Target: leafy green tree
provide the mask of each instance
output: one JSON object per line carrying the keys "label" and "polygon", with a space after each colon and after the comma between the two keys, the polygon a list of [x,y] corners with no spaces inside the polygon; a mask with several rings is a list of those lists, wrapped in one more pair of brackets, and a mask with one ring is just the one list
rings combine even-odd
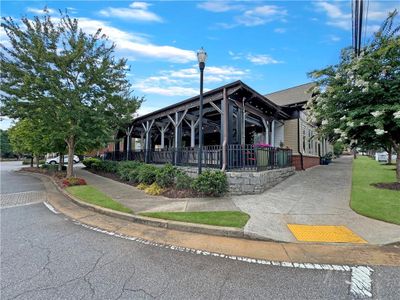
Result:
{"label": "leafy green tree", "polygon": [[82,151],[95,149],[105,144],[114,131],[113,125],[119,122],[120,115],[128,111],[132,114],[139,106],[141,101],[132,95],[131,85],[125,76],[128,69],[125,59],[118,59],[114,57],[115,44],[111,43],[106,36],[101,33],[101,29],[92,34],[88,34],[79,29],[78,20],[60,12],[60,20],[54,23],[47,11],[43,17],[30,20],[26,17],[21,19],[22,27],[11,18],[3,18],[2,26],[8,37],[11,47],[1,46],[1,65],[2,79],[0,86],[3,93],[1,97],[4,104],[4,114],[14,118],[38,120],[47,126],[48,140],[64,140],[68,149],[68,161],[67,176],[73,176],[73,155],[77,149]]}
{"label": "leafy green tree", "polygon": [[397,179],[400,183],[400,38],[399,34],[400,26],[395,26],[396,22],[397,11],[393,11],[389,16],[371,42],[363,48],[360,56],[355,57],[352,49],[344,49],[339,64],[309,73],[316,81],[317,85],[313,91],[313,97],[308,104],[311,114],[311,119],[321,125],[320,134],[327,136],[332,140],[355,145],[369,145],[374,148],[378,144],[383,145],[391,145],[397,155]]}
{"label": "leafy green tree", "polygon": [[[38,167],[39,161],[39,157],[47,153],[48,147],[48,142],[46,134],[46,128],[44,124],[39,122],[34,123],[30,120],[24,119],[17,122],[14,126],[9,129],[10,142],[15,151],[24,154],[29,154],[36,158],[36,163]],[[31,167],[33,163],[33,160],[31,160]]]}
{"label": "leafy green tree", "polygon": [[0,139],[1,137],[0,144],[0,154],[2,158],[8,158],[14,156],[13,149],[10,143],[9,139],[9,135],[7,130],[1,130],[0,128]]}

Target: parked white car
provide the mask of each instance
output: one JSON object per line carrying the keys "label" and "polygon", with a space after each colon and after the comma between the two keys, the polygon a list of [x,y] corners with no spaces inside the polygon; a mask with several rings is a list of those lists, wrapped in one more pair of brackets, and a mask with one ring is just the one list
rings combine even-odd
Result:
{"label": "parked white car", "polygon": [[[60,162],[60,156],[58,156],[56,157],[47,159],[46,162],[48,164],[59,164]],[[79,161],[80,161],[78,156],[74,155],[73,161],[75,162],[73,163],[79,163]],[[67,164],[68,162],[68,155],[64,155],[64,163]]]}

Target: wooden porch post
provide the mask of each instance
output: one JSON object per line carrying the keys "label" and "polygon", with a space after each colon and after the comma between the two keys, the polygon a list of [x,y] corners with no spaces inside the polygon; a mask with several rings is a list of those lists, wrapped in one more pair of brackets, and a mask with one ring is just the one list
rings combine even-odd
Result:
{"label": "wooden porch post", "polygon": [[190,124],[185,118],[184,120],[189,127],[190,127],[191,131],[191,146],[189,147],[194,148],[195,146],[195,129],[197,126],[199,122],[199,119],[196,120],[192,119],[190,120]]}
{"label": "wooden porch post", "polygon": [[157,128],[159,129],[159,130],[161,134],[161,149],[164,149],[165,145],[165,133],[166,131],[169,126],[170,122],[167,123],[167,124]]}
{"label": "wooden porch post", "polygon": [[275,120],[272,120],[271,129],[271,143],[274,148],[275,146]]}
{"label": "wooden porch post", "polygon": [[129,156],[131,149],[131,135],[133,130],[133,126],[131,126],[127,128],[126,133],[127,137],[126,152],[127,152],[126,155],[126,160],[129,160]]}
{"label": "wooden porch post", "polygon": [[263,118],[261,118],[262,121],[265,128],[265,140],[266,144],[269,144],[269,121],[267,121]]}
{"label": "wooden porch post", "polygon": [[150,121],[146,121],[146,125],[145,126],[142,122],[142,126],[144,127],[146,137],[145,140],[145,150],[144,148],[145,154],[145,162],[148,163],[149,161],[149,152],[151,149],[151,129],[154,123],[154,120]]}
{"label": "wooden porch post", "polygon": [[174,162],[175,166],[178,162],[178,148],[180,148],[181,144],[182,135],[181,124],[183,120],[187,113],[188,109],[186,109],[183,113],[177,112],[175,112],[175,121],[170,115],[166,116],[168,117],[175,128],[174,145],[175,151]]}

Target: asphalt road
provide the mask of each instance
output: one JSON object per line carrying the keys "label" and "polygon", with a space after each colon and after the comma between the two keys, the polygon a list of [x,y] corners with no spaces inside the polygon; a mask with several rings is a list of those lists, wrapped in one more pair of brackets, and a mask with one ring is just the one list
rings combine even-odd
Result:
{"label": "asphalt road", "polygon": [[[171,299],[352,299],[357,297],[350,293],[351,272],[303,269],[262,265],[208,256],[199,255],[160,248],[103,234],[77,225],[60,214],[54,214],[43,204],[37,192],[43,192],[43,187],[40,181],[31,177],[13,173],[12,170],[18,166],[14,163],[1,163],[1,183],[2,201],[8,199],[7,205],[1,209],[1,299],[148,299],[152,298]],[[372,293],[374,299],[400,299],[400,268],[380,267],[372,267]],[[18,201],[21,194],[28,195],[28,200]],[[33,192],[33,202],[29,204],[29,196]]]}

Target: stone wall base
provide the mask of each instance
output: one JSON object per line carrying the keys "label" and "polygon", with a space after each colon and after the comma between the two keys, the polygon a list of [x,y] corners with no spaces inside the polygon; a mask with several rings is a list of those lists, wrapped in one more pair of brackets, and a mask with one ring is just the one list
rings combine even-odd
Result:
{"label": "stone wall base", "polygon": [[[229,193],[233,195],[254,194],[259,194],[281,182],[290,176],[294,174],[296,168],[292,167],[288,167],[288,168],[269,170],[258,172],[226,172],[229,188]],[[195,179],[198,175],[198,167],[191,167],[177,166],[177,168],[183,171],[191,177]],[[214,171],[219,169],[208,169]],[[203,171],[208,170],[207,168],[203,169]]]}
{"label": "stone wall base", "polygon": [[270,170],[258,172],[226,172],[229,186],[229,190],[230,194],[234,195],[253,194],[259,194],[281,182],[290,176],[294,174],[295,168],[293,167],[289,167],[287,168]]}

